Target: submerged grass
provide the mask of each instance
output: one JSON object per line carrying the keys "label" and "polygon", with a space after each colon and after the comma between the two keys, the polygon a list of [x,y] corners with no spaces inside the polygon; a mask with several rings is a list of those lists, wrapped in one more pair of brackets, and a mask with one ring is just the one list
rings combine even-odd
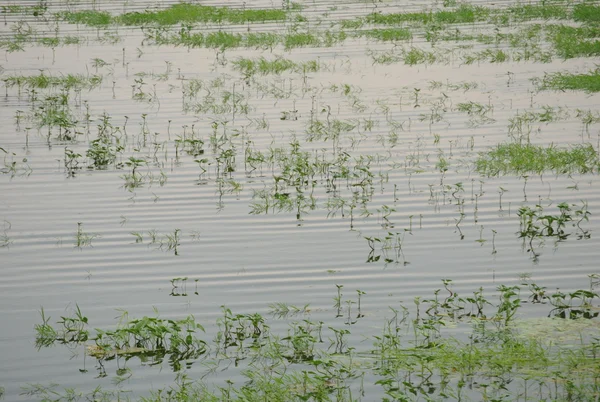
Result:
{"label": "submerged grass", "polygon": [[[478,22],[484,22],[506,24],[511,21],[518,22],[540,19],[548,20],[553,19],[559,20],[572,18],[578,21],[594,21],[598,14],[596,6],[584,5],[576,6],[572,12],[567,4],[519,4],[504,9],[492,8],[467,4],[462,4],[452,10],[437,10],[409,13],[393,13],[385,14],[378,12],[369,14],[365,17],[364,22],[373,24],[394,25],[409,23],[436,24],[466,24]],[[345,27],[360,27],[363,21],[359,19],[355,21],[342,22]]]}
{"label": "submerged grass", "polygon": [[320,67],[318,61],[314,60],[303,62],[297,62],[279,57],[273,60],[268,60],[262,57],[256,59],[240,58],[232,62],[234,70],[241,72],[247,77],[257,74],[264,75],[275,74],[279,75],[285,72],[290,72],[304,74],[311,72],[318,72]]}
{"label": "submerged grass", "polygon": [[54,76],[43,74],[28,76],[15,75],[4,77],[2,80],[7,88],[14,87],[13,86],[34,88],[39,89],[44,89],[52,87],[61,87],[68,90],[71,89],[91,89],[96,87],[102,83],[102,77],[97,75],[87,76],[79,74],[69,74],[61,76]]}
{"label": "submerged grass", "polygon": [[[549,74],[545,74],[543,78],[533,80],[539,90],[557,90],[564,91],[568,90],[592,92],[600,92],[600,68],[599,68],[586,74],[574,74],[566,72],[561,72]],[[600,53],[600,42],[598,42],[599,48]]]}
{"label": "submerged grass", "polygon": [[345,40],[346,35],[343,31],[335,32],[329,31],[312,33],[310,32],[292,32],[284,34],[279,34],[268,32],[252,32],[244,34],[226,32],[222,31],[213,32],[206,34],[199,32],[192,32],[183,29],[177,33],[165,32],[159,29],[157,30],[149,30],[145,32],[147,39],[158,45],[165,45],[186,46],[192,48],[203,47],[221,49],[221,50],[244,47],[248,48],[267,49],[272,49],[277,46],[282,46],[287,50],[295,48],[311,46],[316,47],[324,46],[328,47]]}
{"label": "submerged grass", "polygon": [[546,147],[529,144],[511,143],[509,144],[501,144],[487,153],[480,154],[476,162],[476,168],[479,173],[488,176],[496,176],[502,174],[512,174],[523,175],[529,173],[535,173],[540,174],[544,172],[551,171],[557,174],[578,173],[597,173],[600,166],[600,160],[596,151],[592,145],[575,145],[568,149],[564,149],[553,146]]}
{"label": "submerged grass", "polygon": [[573,8],[573,20],[586,23],[600,23],[600,6],[590,2],[590,3],[577,4]]}
{"label": "submerged grass", "polygon": [[385,29],[375,29],[360,31],[356,35],[383,41],[392,41],[409,40],[413,38],[412,33],[408,29],[404,28],[389,28]]}
{"label": "submerged grass", "polygon": [[[600,346],[595,334],[598,314],[593,304],[600,296],[592,290],[546,292],[546,288],[528,281],[516,286],[497,286],[495,298],[486,297],[482,289],[462,297],[451,290],[452,281],[445,279],[442,286],[451,296],[439,298],[439,288],[430,299],[415,298],[416,312],[401,305],[391,307],[392,316],[386,318],[369,345],[362,339],[360,351],[351,346],[351,330],[356,328],[341,323],[346,318],[340,314],[342,302],[350,307],[355,302],[344,298],[339,284],[334,307],[339,313],[329,323],[312,321],[308,308],[290,308],[284,303],[277,304],[274,319],[286,319],[290,314],[303,313],[303,320],[291,319],[285,337],[271,331],[269,320],[257,313],[235,313],[223,305],[210,342],[203,339],[204,328],[192,315],[181,319],[163,319],[156,317],[130,318],[127,312],[123,312],[115,329],[91,330],[89,321],[77,305],[73,312],[54,323],[41,309],[41,324],[35,325],[37,348],[49,347],[58,343],[71,347],[85,345],[86,356],[96,359],[100,378],[109,376],[112,369],[117,368],[113,383],[120,384],[133,375],[133,359],[138,358],[144,365],[153,366],[167,363],[176,374],[175,383],[163,389],[150,391],[141,401],[175,401],[192,400],[215,401],[350,401],[360,395],[369,400],[420,400],[419,395],[427,395],[427,400],[517,400],[526,388],[529,394],[524,400],[595,400],[600,392],[598,367],[594,359]],[[62,400],[63,393],[55,385],[30,384],[22,389],[24,394],[47,400]],[[97,388],[90,394],[79,393],[73,389],[64,389],[65,396],[98,400],[101,394],[107,400],[119,399],[125,391],[120,385],[116,390]],[[523,303],[550,305],[550,316],[537,320],[517,318]],[[209,375],[221,375],[236,363],[235,380],[226,379],[226,387],[212,385]],[[197,382],[189,379],[186,372],[194,363],[209,369]],[[443,329],[447,326],[459,326],[464,335],[450,335]],[[127,370],[119,362],[120,358],[129,361]],[[357,320],[362,318],[359,298]],[[357,289],[358,297],[366,294]]]}
{"label": "submerged grass", "polygon": [[375,24],[394,25],[413,22],[426,24],[433,23],[451,24],[468,23],[472,23],[478,21],[484,21],[489,17],[491,10],[483,7],[465,4],[461,4],[457,9],[449,11],[444,10],[437,11],[410,13],[392,13],[388,14],[378,13],[371,13],[364,18],[367,23]]}
{"label": "submerged grass", "polygon": [[84,24],[91,26],[104,26],[112,24],[123,25],[146,25],[150,24],[165,25],[173,25],[183,23],[203,22],[220,23],[231,23],[235,24],[253,22],[281,21],[287,18],[286,11],[278,9],[234,9],[226,7],[207,6],[188,3],[179,3],[159,11],[132,12],[114,16],[106,12],[89,10],[72,12],[68,11],[58,15],[68,23]]}

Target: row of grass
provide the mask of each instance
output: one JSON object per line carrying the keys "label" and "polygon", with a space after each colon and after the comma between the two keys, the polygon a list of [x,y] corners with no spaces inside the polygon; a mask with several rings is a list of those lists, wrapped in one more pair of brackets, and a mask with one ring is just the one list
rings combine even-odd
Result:
{"label": "row of grass", "polygon": [[281,34],[263,32],[242,34],[222,31],[213,32],[205,34],[200,32],[195,33],[185,32],[181,32],[177,34],[171,34],[157,31],[154,33],[147,32],[147,39],[158,45],[167,45],[184,46],[192,48],[203,47],[208,48],[223,49],[241,48],[272,49],[277,46],[282,46],[287,50],[295,48],[304,47],[332,46],[337,43],[344,41],[347,35],[343,32],[333,32],[329,31],[316,33],[306,32],[300,32]]}
{"label": "row of grass", "polygon": [[153,24],[160,25],[173,25],[181,23],[192,23],[196,22],[209,23],[229,23],[236,24],[254,22],[283,21],[288,17],[286,11],[279,9],[234,9],[226,7],[205,6],[197,4],[182,3],[173,5],[163,10],[156,11],[132,12],[114,16],[107,12],[90,10],[78,11],[69,11],[58,14],[65,22],[76,24],[82,24],[90,26],[107,26],[112,24],[132,26]]}
{"label": "row of grass", "polygon": [[[595,335],[597,327],[595,303],[600,296],[592,290],[578,290],[571,293],[553,292],[528,281],[519,286],[498,286],[496,295],[489,297],[481,289],[462,297],[448,289],[449,279],[443,285],[451,294],[444,299],[433,299],[415,298],[416,312],[402,305],[390,306],[392,316],[386,317],[374,336],[357,336],[356,327],[331,320],[327,323],[314,321],[306,308],[281,303],[271,305],[271,319],[258,313],[243,314],[222,306],[223,314],[215,323],[216,336],[207,337],[203,326],[192,316],[180,319],[163,319],[158,316],[131,319],[125,311],[117,325],[105,330],[94,329],[78,306],[72,314],[54,323],[40,310],[41,322],[35,325],[35,344],[39,349],[62,345],[70,349],[84,348],[87,359],[96,359],[104,375],[95,377],[104,381],[88,394],[71,388],[60,390],[57,385],[29,384],[23,388],[23,394],[44,401],[82,400],[199,401],[279,402],[298,401],[421,401],[471,400],[486,401],[594,401],[598,399],[600,372],[596,357],[600,342]],[[166,371],[168,366],[176,375],[175,382],[162,389],[148,389],[146,397],[128,393],[121,384],[132,375],[137,366],[158,366]],[[549,317],[517,319],[524,307],[535,303],[549,304]],[[287,319],[289,325],[284,335],[271,330],[272,322]],[[206,372],[194,380],[185,373],[192,364],[203,365],[195,371]],[[102,378],[112,374],[116,367],[115,389],[101,388],[111,383]],[[119,369],[119,357],[127,362],[128,370]],[[446,325],[459,330],[446,331]]]}
{"label": "row of grass", "polygon": [[232,62],[233,68],[248,77],[256,74],[263,75],[267,75],[274,74],[278,75],[285,72],[289,72],[305,74],[311,72],[318,72],[320,68],[318,61],[314,60],[298,63],[291,60],[279,57],[273,60],[268,60],[263,57],[255,59],[239,58]]}
{"label": "row of grass", "polygon": [[548,74],[545,74],[543,78],[535,80],[536,86],[541,90],[557,90],[561,91],[572,90],[576,90],[590,92],[600,92],[600,68],[583,74],[576,74],[565,72],[560,72]]}
{"label": "row of grass", "polygon": [[548,20],[566,20],[570,19],[585,23],[595,23],[600,21],[600,6],[588,4],[577,4],[572,9],[566,4],[519,4],[502,9],[462,4],[453,10],[442,10],[407,13],[386,13],[377,12],[369,14],[365,18],[347,22],[348,26],[358,26],[362,21],[373,24],[396,25],[407,23],[438,24],[466,24],[478,22],[485,22],[507,23],[511,21]]}
{"label": "row of grass", "polygon": [[15,87],[13,86],[43,89],[53,87],[60,87],[68,90],[71,89],[91,89],[97,87],[102,81],[102,77],[97,75],[88,76],[79,74],[72,74],[57,76],[42,74],[29,76],[15,75],[7,76],[2,79],[6,87]]}
{"label": "row of grass", "polygon": [[[442,10],[407,13],[390,13],[386,14],[378,12],[369,14],[364,18],[341,22],[347,28],[356,28],[363,23],[393,25],[408,23],[436,24],[465,24],[486,21],[504,22],[542,19],[547,20],[553,19],[562,20],[570,19],[585,23],[595,23],[600,21],[600,6],[586,3],[576,5],[572,8],[562,4],[520,4],[501,9],[463,4],[452,10]],[[287,12],[282,9],[236,9],[187,3],[173,5],[163,10],[156,11],[132,12],[114,16],[107,12],[90,10],[60,13],[59,16],[67,22],[92,26],[104,26],[112,24],[130,25],[171,25],[194,22],[229,23],[235,24],[253,22],[281,21],[287,19]]]}
{"label": "row of grass", "polygon": [[495,176],[503,174],[511,174],[524,175],[532,173],[537,174],[550,171],[557,174],[584,173],[598,172],[600,165],[600,160],[596,151],[593,146],[589,144],[572,146],[568,149],[558,148],[554,146],[545,147],[531,144],[509,143],[507,144],[500,144],[489,152],[480,154],[476,162],[476,169],[480,174],[488,176]]}

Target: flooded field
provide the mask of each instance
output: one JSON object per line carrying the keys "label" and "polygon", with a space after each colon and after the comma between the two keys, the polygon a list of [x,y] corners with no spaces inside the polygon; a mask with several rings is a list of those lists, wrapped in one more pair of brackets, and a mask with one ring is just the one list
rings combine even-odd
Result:
{"label": "flooded field", "polygon": [[0,396],[9,401],[61,400],[420,401],[432,400],[591,401],[600,399],[598,318],[600,178],[600,4],[596,1],[491,2],[307,1],[206,2],[41,0],[0,3],[0,122]]}

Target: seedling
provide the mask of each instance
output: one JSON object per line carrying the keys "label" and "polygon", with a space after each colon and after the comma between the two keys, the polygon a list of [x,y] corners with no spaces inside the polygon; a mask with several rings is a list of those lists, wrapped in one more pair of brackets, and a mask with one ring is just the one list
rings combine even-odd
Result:
{"label": "seedling", "polygon": [[77,230],[75,238],[75,247],[81,249],[87,246],[92,246],[92,241],[96,238],[101,237],[97,234],[95,234],[84,232],[83,227],[83,223],[78,221],[77,226]]}

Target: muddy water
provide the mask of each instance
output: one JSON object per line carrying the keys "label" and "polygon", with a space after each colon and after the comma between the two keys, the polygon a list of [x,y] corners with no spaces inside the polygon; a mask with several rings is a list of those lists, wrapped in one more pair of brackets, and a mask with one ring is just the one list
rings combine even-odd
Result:
{"label": "muddy water", "polygon": [[[452,278],[455,292],[469,293],[483,286],[491,294],[498,284],[520,284],[519,276],[527,274],[541,286],[569,290],[589,287],[587,275],[596,273],[600,250],[596,238],[600,198],[597,175],[546,175],[482,177],[473,169],[477,154],[508,140],[509,120],[525,110],[538,111],[545,105],[568,108],[573,116],[560,122],[531,124],[531,143],[565,145],[587,142],[597,144],[600,129],[592,124],[588,134],[574,114],[575,109],[599,110],[600,96],[577,93],[536,92],[530,79],[565,69],[582,72],[594,67],[594,60],[578,59],[546,63],[510,63],[461,65],[460,60],[416,66],[374,64],[367,51],[390,51],[392,44],[354,38],[332,47],[266,51],[230,50],[217,56],[215,50],[147,45],[139,28],[113,27],[105,31],[119,37],[115,44],[97,40],[106,32],[60,23],[60,34],[86,37],[81,44],[51,48],[34,44],[4,55],[2,75],[35,75],[98,74],[104,78],[98,88],[70,92],[69,105],[82,133],[75,141],[47,140],[47,128],[37,129],[34,122],[15,118],[33,108],[25,89],[6,88],[0,101],[0,146],[6,151],[5,164],[18,166],[0,176],[0,235],[5,234],[6,244],[0,250],[0,385],[6,388],[6,400],[28,400],[18,394],[25,383],[53,383],[85,389],[110,385],[110,378],[96,379],[94,364],[81,347],[71,350],[60,347],[35,350],[33,325],[40,322],[40,306],[54,321],[78,305],[90,319],[92,327],[109,328],[122,308],[134,317],[159,313],[166,318],[193,315],[210,330],[223,304],[237,312],[268,314],[269,303],[284,302],[300,306],[310,303],[310,319],[344,324],[332,307],[337,285],[343,285],[345,297],[356,298],[356,290],[363,290],[362,317],[352,329],[358,347],[362,336],[377,331],[390,306],[409,305],[415,296],[430,296],[444,278]],[[327,207],[336,196],[351,199],[357,180],[338,179],[333,187],[322,174],[315,175],[314,206],[303,211],[270,211],[266,214],[251,214],[255,192],[272,187],[281,170],[266,163],[252,172],[243,165],[247,143],[265,154],[278,147],[288,150],[294,138],[308,153],[327,159],[346,151],[350,158],[370,157],[373,177],[367,204],[370,217]],[[519,238],[518,207],[538,204],[555,214],[558,202],[581,205],[583,199],[592,215],[583,225],[592,238],[578,241],[575,234],[557,245],[550,239],[538,247],[539,261],[534,261]],[[127,136],[121,162],[136,154],[150,163],[140,168],[148,180],[140,187],[127,190],[123,177],[131,168],[86,169],[85,154],[104,115]],[[248,113],[185,113],[182,89],[192,78],[208,83],[223,79],[215,93],[236,92],[244,96]],[[257,77],[250,83],[232,68],[234,59],[264,55],[267,59],[279,55],[297,62],[319,59],[322,69],[317,73]],[[234,171],[224,177],[241,185],[239,192],[219,183],[210,138],[213,122],[224,122],[235,153]],[[338,145],[329,140],[307,141],[306,128],[312,117],[325,121],[329,110],[330,118],[345,121],[372,120],[373,127],[341,134]],[[373,11],[371,3],[308,2],[303,15],[325,21],[356,17]],[[172,381],[172,372],[141,365],[126,387],[139,394]],[[192,129],[203,141],[209,171],[202,176],[195,158],[176,148],[175,140]],[[371,263],[366,237],[384,237],[390,231],[402,239],[402,255],[375,250],[383,258]],[[457,104],[470,101],[492,106],[489,122],[473,127],[467,114],[456,109]],[[23,19],[41,33],[55,27],[26,15],[9,15],[1,33],[9,36],[11,25]],[[149,241],[149,230],[163,238],[179,229],[178,254]],[[148,2],[102,2],[102,9],[115,13],[146,9]],[[82,155],[80,168],[71,175],[65,168],[65,147]],[[188,277],[188,296],[172,296],[171,278]],[[93,238],[90,245],[75,247],[78,224]],[[429,124],[431,111],[443,99],[443,120]],[[257,83],[289,93],[283,98],[259,89]],[[136,80],[143,79],[143,100],[134,100]],[[384,12],[399,11],[400,5],[386,2],[378,5]],[[451,86],[466,81],[478,87],[464,91]],[[389,119],[402,124],[391,140]],[[63,2],[49,2],[51,12],[67,8]],[[416,36],[412,44],[428,50],[430,44]],[[285,29],[281,22],[259,28],[274,31]],[[284,331],[288,323],[274,320],[270,327]],[[437,165],[443,156],[449,168],[443,175]],[[68,7],[88,9],[95,5],[79,2]],[[460,43],[446,42],[435,46],[456,49]],[[108,65],[95,68],[93,59],[103,59]],[[144,241],[138,244],[132,231],[143,234]],[[50,89],[40,89],[39,97],[57,92]],[[267,120],[268,128],[258,128],[257,119]],[[164,8],[169,2],[152,2],[151,7]],[[423,3],[410,4],[412,12],[422,9]],[[284,112],[293,112],[295,119],[282,119]],[[342,86],[347,84],[352,96],[343,95]],[[266,0],[252,7],[272,7]],[[451,195],[459,182],[464,190]],[[384,219],[385,208],[394,210]]]}

